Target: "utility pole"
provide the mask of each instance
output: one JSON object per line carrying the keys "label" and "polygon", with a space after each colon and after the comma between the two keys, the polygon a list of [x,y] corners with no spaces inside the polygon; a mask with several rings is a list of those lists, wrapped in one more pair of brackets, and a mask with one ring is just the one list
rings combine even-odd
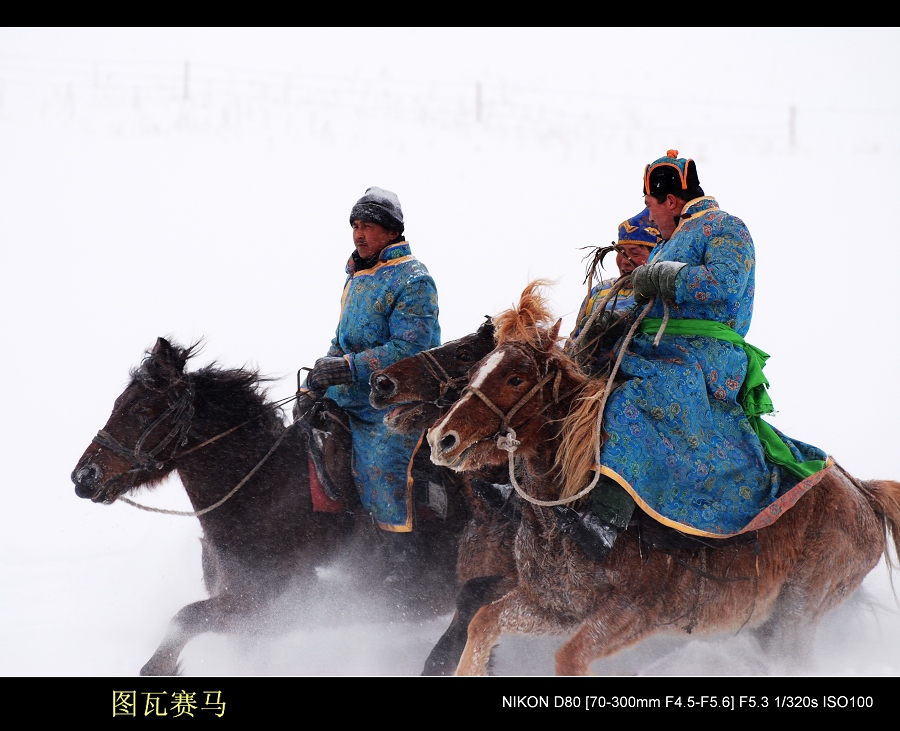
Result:
{"label": "utility pole", "polygon": [[482,87],[481,82],[476,82],[476,122],[480,123],[482,120]]}
{"label": "utility pole", "polygon": [[789,109],[789,141],[790,147],[794,148],[796,145],[796,107],[792,104]]}

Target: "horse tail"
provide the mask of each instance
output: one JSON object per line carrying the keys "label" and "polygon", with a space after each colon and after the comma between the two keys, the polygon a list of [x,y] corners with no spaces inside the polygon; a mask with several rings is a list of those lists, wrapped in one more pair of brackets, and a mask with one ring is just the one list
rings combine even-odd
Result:
{"label": "horse tail", "polygon": [[601,436],[599,431],[598,414],[606,386],[606,379],[599,378],[588,381],[581,395],[575,402],[563,423],[561,444],[556,454],[554,466],[563,484],[560,499],[565,499],[580,492],[589,483],[591,474],[596,467],[596,447]]}
{"label": "horse tail", "polygon": [[873,508],[883,524],[886,545],[894,544],[895,557],[891,556],[890,550],[885,550],[885,560],[889,568],[899,568],[897,562],[900,558],[900,483],[888,480],[862,481],[862,488]]}

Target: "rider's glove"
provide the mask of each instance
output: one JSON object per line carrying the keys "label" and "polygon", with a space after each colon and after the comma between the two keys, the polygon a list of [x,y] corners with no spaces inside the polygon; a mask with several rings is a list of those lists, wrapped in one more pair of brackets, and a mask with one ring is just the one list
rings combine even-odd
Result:
{"label": "rider's glove", "polygon": [[321,395],[309,390],[304,389],[297,392],[297,398],[292,411],[294,421],[305,417]]}
{"label": "rider's glove", "polygon": [[310,389],[317,390],[324,390],[333,385],[352,383],[352,372],[348,361],[342,357],[325,357],[317,360],[312,371],[307,378],[307,384]]}
{"label": "rider's glove", "polygon": [[676,280],[679,271],[687,265],[681,262],[667,261],[661,261],[639,266],[632,271],[631,278],[635,300],[639,304],[644,304],[652,297],[659,295],[665,299],[674,300]]}

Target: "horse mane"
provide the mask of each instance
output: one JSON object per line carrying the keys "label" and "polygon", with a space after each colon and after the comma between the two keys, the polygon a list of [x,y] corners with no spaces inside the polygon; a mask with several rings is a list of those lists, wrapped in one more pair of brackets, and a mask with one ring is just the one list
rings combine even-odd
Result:
{"label": "horse mane", "polygon": [[558,340],[558,321],[550,311],[546,298],[540,290],[552,284],[548,279],[537,279],[528,284],[521,294],[519,304],[493,317],[495,345],[499,347],[509,341],[524,342],[541,351],[548,351]]}
{"label": "horse mane", "polygon": [[536,350],[547,354],[562,371],[568,382],[584,383],[584,389],[567,416],[562,421],[561,435],[562,440],[554,459],[554,469],[563,485],[559,498],[566,498],[579,492],[588,482],[595,463],[595,445],[598,434],[597,413],[606,383],[605,379],[589,379],[581,370],[578,364],[565,353],[558,343],[559,320],[555,319],[548,306],[547,299],[540,290],[552,284],[549,280],[539,279],[531,282],[522,293],[519,304],[493,318],[495,343],[498,347],[509,342],[524,342]]}
{"label": "horse mane", "polygon": [[589,379],[563,422],[561,433],[561,441],[554,460],[554,466],[563,483],[559,499],[569,498],[584,489],[590,481],[592,472],[596,469],[596,446],[601,436],[599,432],[598,414],[607,382],[605,378]]}
{"label": "horse mane", "polygon": [[256,422],[269,433],[278,433],[285,427],[280,409],[272,409],[263,384],[276,379],[260,375],[259,370],[246,368],[221,368],[216,361],[188,374],[184,369],[186,363],[200,353],[203,343],[199,341],[185,347],[165,341],[170,347],[159,353],[157,347],[147,353],[140,366],[131,370],[131,378],[142,382],[149,386],[167,387],[189,382],[193,385],[195,405],[201,406],[227,422],[239,423],[264,412]]}

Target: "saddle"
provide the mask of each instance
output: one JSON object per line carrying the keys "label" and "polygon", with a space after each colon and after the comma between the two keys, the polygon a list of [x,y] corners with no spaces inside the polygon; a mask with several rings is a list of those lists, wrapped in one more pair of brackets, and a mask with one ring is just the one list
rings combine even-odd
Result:
{"label": "saddle", "polygon": [[[352,442],[349,417],[335,402],[327,398],[319,398],[305,415],[296,419],[308,436],[311,487],[315,512],[353,512],[361,506],[358,491],[352,475]],[[458,486],[446,484],[453,477],[432,463],[427,443],[423,442],[414,455],[411,470],[417,515],[420,520],[446,519],[451,511],[448,491],[458,490]]]}
{"label": "saddle", "polygon": [[353,479],[351,466],[352,442],[348,416],[335,402],[327,398],[321,398],[301,417],[297,419],[299,426],[308,434],[308,445],[310,477],[314,508],[318,512],[341,512],[352,509],[359,504],[359,496]]}

